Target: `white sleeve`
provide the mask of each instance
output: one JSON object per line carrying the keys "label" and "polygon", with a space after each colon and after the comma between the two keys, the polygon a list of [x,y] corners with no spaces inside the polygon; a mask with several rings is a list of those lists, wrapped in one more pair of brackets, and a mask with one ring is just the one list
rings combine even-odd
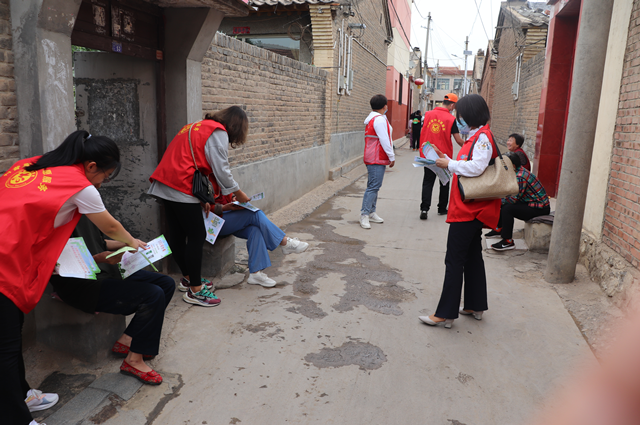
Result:
{"label": "white sleeve", "polygon": [[373,126],[376,133],[378,135],[379,141],[390,161],[395,161],[395,156],[392,143],[389,132],[389,126],[386,116],[383,116],[384,119],[375,119]]}
{"label": "white sleeve", "polygon": [[492,145],[488,138],[485,134],[481,134],[475,144],[472,154],[472,161],[462,161],[452,160],[449,162],[448,169],[459,176],[470,177],[476,177],[481,175],[485,170],[489,164],[493,152]]}
{"label": "white sleeve", "polygon": [[76,205],[80,214],[84,214],[99,213],[105,211],[106,209],[99,193],[95,186],[90,185],[71,197],[67,202]]}

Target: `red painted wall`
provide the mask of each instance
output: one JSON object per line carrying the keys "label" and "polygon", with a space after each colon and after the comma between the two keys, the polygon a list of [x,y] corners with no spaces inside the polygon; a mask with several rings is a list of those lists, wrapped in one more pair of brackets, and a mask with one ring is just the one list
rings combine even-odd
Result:
{"label": "red painted wall", "polygon": [[553,17],[550,23],[547,44],[546,61],[536,137],[534,172],[538,177],[550,196],[555,197],[557,193],[563,154],[564,140],[571,88],[571,81],[575,50],[578,33],[581,0],[572,0],[556,4]]}

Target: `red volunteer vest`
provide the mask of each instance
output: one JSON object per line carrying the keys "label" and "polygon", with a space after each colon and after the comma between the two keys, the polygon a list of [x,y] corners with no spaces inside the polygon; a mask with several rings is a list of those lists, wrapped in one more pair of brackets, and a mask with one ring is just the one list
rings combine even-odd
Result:
{"label": "red volunteer vest", "polygon": [[62,206],[70,197],[91,184],[85,175],[82,164],[55,167],[29,172],[23,168],[35,162],[38,157],[17,161],[0,179],[0,226],[2,237],[0,247],[0,292],[9,298],[22,312],[27,313],[32,310],[40,299],[53,272],[57,261],[65,245],[81,216],[76,210],[73,219],[65,225],[54,228],[55,217]]}
{"label": "red volunteer vest", "polygon": [[451,132],[453,123],[455,119],[447,109],[443,107],[438,107],[426,113],[420,139],[420,156],[424,157],[422,151],[422,147],[427,141],[438,148],[442,153],[446,154],[449,158],[453,158],[453,145],[451,139]]}
{"label": "red volunteer vest", "polygon": [[[379,115],[371,119],[365,127],[365,134],[364,163],[368,165],[378,164],[379,165],[389,165],[390,161],[382,146],[378,136],[374,128],[374,121],[379,118],[385,116]],[[391,140],[391,127],[385,117],[387,124],[387,128],[389,136],[389,140]]]}
{"label": "red volunteer vest", "polygon": [[[499,220],[501,203],[500,199],[485,201],[474,201],[465,203],[462,201],[458,186],[458,176],[454,174],[451,186],[451,196],[447,218],[447,223],[458,222],[468,222],[477,219],[483,223],[488,228],[496,228]],[[489,139],[492,145],[492,158],[498,157],[496,146],[488,124],[480,129],[463,145],[458,154],[457,160],[467,160],[474,141],[478,139],[481,134],[485,134]]]}
{"label": "red volunteer vest", "polygon": [[[193,176],[195,168],[188,140],[189,130],[192,124],[186,124],[179,132],[170,143],[159,164],[149,179],[151,182],[155,180],[183,193],[193,196],[192,191]],[[198,168],[202,174],[208,176],[213,186],[215,197],[221,193],[216,180],[212,176],[212,170],[206,159],[205,152],[205,143],[215,129],[227,130],[222,124],[212,120],[204,120],[193,124],[191,132],[191,143]]]}

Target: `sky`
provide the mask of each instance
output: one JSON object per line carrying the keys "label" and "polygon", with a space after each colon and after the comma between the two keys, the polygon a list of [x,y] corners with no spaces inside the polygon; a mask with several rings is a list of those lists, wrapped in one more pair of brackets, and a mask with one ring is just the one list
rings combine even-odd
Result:
{"label": "sky", "polygon": [[[465,38],[469,35],[469,49],[475,55],[479,49],[486,51],[488,40],[494,38],[501,0],[408,0],[412,5],[412,23],[410,41],[412,47],[419,47],[423,55],[425,51],[426,34],[427,18],[429,11],[432,18],[429,45],[427,53],[428,66],[433,67],[439,59],[440,66],[458,66],[464,70],[464,54]],[[473,56],[468,57],[468,70],[473,69]]]}

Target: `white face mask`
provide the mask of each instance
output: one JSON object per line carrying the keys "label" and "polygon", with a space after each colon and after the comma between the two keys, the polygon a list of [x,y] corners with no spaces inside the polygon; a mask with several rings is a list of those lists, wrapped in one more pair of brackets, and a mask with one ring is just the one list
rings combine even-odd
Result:
{"label": "white face mask", "polygon": [[469,126],[467,124],[461,116],[458,120],[457,118],[458,131],[459,130],[461,134],[466,135],[468,135],[470,130]]}

